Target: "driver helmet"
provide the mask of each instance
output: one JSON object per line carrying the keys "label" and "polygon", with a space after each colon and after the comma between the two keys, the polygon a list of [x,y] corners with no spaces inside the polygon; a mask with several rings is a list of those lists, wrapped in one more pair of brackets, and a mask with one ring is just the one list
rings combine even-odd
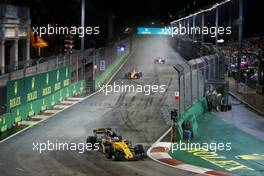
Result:
{"label": "driver helmet", "polygon": [[117,136],[116,136],[112,139],[116,142],[120,141],[119,140],[119,137]]}

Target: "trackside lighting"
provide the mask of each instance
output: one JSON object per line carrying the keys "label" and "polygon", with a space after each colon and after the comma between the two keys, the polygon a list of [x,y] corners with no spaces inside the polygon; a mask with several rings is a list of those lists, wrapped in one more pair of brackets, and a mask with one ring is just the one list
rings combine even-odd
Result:
{"label": "trackside lighting", "polygon": [[174,24],[182,20],[182,19],[186,19],[192,16],[193,16],[197,15],[201,13],[210,11],[218,7],[219,6],[220,6],[231,1],[232,0],[226,0],[226,1],[219,3],[214,4],[212,7],[204,10],[200,10],[199,12],[194,13],[187,16],[171,22],[171,24]]}
{"label": "trackside lighting", "polygon": [[220,39],[216,41],[218,42],[216,43],[224,43],[224,39]]}

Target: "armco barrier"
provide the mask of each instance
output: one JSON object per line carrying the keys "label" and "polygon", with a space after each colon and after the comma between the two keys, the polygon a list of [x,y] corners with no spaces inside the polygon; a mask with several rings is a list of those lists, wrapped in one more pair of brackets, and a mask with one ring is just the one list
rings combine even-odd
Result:
{"label": "armco barrier", "polygon": [[[15,124],[19,122],[35,115],[50,108],[56,104],[60,103],[63,100],[67,99],[67,98],[84,92],[86,83],[84,79],[75,83],[73,83],[67,86],[68,87],[63,87],[52,94],[43,97],[30,102],[24,105],[21,105],[15,108],[12,108],[9,113],[0,116],[0,131],[1,133],[6,131],[7,130],[12,128],[14,124]],[[61,84],[64,86],[63,83]]]}
{"label": "armco barrier", "polygon": [[130,52],[126,52],[125,54],[121,56],[117,59],[110,65],[106,68],[106,70],[97,77],[96,78],[94,83],[95,89],[96,90],[104,83],[110,78],[120,65],[124,62],[127,57],[129,53]]}
{"label": "armco barrier", "polygon": [[198,131],[198,124],[197,122],[198,118],[202,116],[208,110],[207,99],[206,97],[202,97],[202,98],[191,106],[191,107],[181,114],[177,120],[176,136],[177,140],[182,139],[183,137],[183,133],[182,124],[186,121],[188,121],[190,123],[192,130],[194,136],[197,135]]}

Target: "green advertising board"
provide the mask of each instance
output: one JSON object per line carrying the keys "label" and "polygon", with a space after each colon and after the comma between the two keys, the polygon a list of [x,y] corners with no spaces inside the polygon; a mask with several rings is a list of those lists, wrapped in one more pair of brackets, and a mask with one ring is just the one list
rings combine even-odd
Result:
{"label": "green advertising board", "polygon": [[25,77],[24,79],[24,83],[26,95],[26,103],[28,103],[36,100],[40,97],[41,93],[39,87],[41,85],[42,81],[40,78],[40,74],[32,76],[28,77]]}
{"label": "green advertising board", "polygon": [[[29,85],[25,86],[27,94],[24,95],[24,97],[32,96],[28,93],[37,91],[37,98],[29,98],[26,104],[20,104],[20,106],[16,106],[10,109],[9,113],[3,114],[5,115],[0,116],[0,133],[4,132],[8,129],[12,128],[15,123],[19,122],[28,118],[34,116],[40,112],[49,109],[53,106],[68,98],[76,94],[83,93],[85,89],[85,81],[83,80],[70,84],[64,88],[64,87],[59,90],[55,92],[49,91],[51,92],[42,96],[41,97],[41,93],[46,90],[53,85],[47,80],[51,79],[46,75],[50,75],[51,73],[47,73],[36,75],[34,75],[35,78],[31,77],[26,79],[25,83],[31,83],[30,87]],[[20,96],[22,101],[23,96],[17,92],[13,97]],[[37,84],[41,88],[36,88],[36,85],[31,84]],[[66,80],[69,78],[66,76],[62,81]],[[41,82],[38,82],[38,78],[40,78]],[[47,77],[49,79],[43,79]],[[19,84],[19,82],[18,82],[14,84]],[[18,87],[20,86],[15,85]]]}
{"label": "green advertising board", "polygon": [[55,70],[54,70],[50,72],[52,85],[52,92],[56,92],[59,91],[64,88],[70,85],[70,72],[71,74],[70,70],[70,66],[66,66],[59,69]]}
{"label": "green advertising board", "polygon": [[38,99],[44,98],[44,97],[52,95],[55,92],[59,91],[64,88],[69,86],[70,84],[70,74],[71,76],[70,66],[65,66],[58,69],[43,73],[38,74],[20,79],[9,81],[8,80],[7,87],[7,108],[9,112],[11,110],[10,109],[18,107],[22,105],[25,105]]}
{"label": "green advertising board", "polygon": [[70,66],[66,66],[62,68],[61,67],[61,71],[60,74],[61,72],[62,87],[64,88],[69,86],[70,84],[71,67]]}
{"label": "green advertising board", "polygon": [[57,69],[59,70],[55,70],[51,71],[52,78],[52,82],[54,82],[52,89],[53,92],[57,92],[57,91],[61,90],[62,86],[61,75],[61,69]]}
{"label": "green advertising board", "polygon": [[8,81],[7,84],[7,111],[10,111],[10,109],[15,108],[24,104],[25,104],[25,92],[24,79],[18,79],[16,80]]}
{"label": "green advertising board", "polygon": [[26,109],[25,107],[26,114],[27,112],[27,117],[25,118],[30,117],[31,117],[39,113],[41,109],[41,99],[37,99],[39,100],[36,100],[25,105]]}
{"label": "green advertising board", "polygon": [[45,96],[50,96],[52,93],[52,89],[54,82],[52,77],[55,76],[51,73],[53,73],[53,71],[49,71],[51,72],[42,73],[38,75],[38,77],[41,81],[42,80],[39,86],[40,92],[40,98],[47,97]]}
{"label": "green advertising board", "polygon": [[21,121],[22,120],[26,119],[27,117],[26,111],[26,107],[27,106],[24,105],[20,106],[16,108],[11,109],[11,112],[9,118],[11,119],[9,120],[13,122],[11,123],[16,123]]}
{"label": "green advertising board", "polygon": [[6,131],[8,128],[8,122],[7,121],[8,115],[2,115],[4,116],[0,116],[0,131],[1,133]]}
{"label": "green advertising board", "polygon": [[43,73],[38,74],[20,79],[9,81],[7,84],[7,108],[8,112],[0,117],[0,132],[3,132],[13,127],[13,125],[19,122],[35,115],[50,108],[71,96],[81,93],[85,90],[85,81],[83,80],[73,83],[70,82],[71,78],[71,66],[66,66],[58,69]]}

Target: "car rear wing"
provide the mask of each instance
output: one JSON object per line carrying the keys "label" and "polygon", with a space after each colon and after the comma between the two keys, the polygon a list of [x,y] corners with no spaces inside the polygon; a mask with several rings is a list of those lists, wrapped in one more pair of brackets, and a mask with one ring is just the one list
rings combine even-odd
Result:
{"label": "car rear wing", "polygon": [[110,128],[101,128],[93,130],[94,133],[97,134],[110,133],[112,132],[112,129]]}

